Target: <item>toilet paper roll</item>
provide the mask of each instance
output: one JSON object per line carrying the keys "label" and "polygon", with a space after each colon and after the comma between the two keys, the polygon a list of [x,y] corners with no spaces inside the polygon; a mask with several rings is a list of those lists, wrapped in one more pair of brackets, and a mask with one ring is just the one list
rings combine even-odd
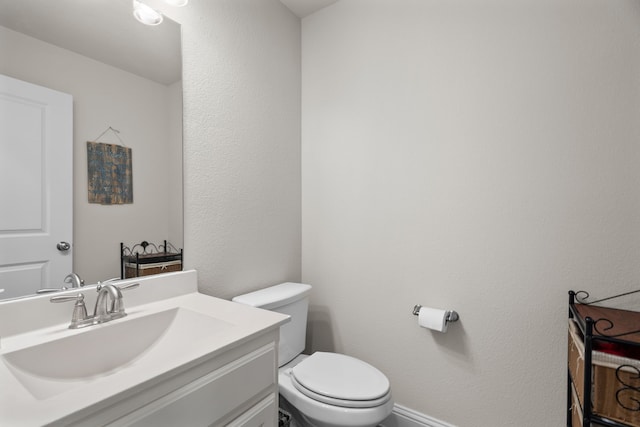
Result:
{"label": "toilet paper roll", "polygon": [[425,307],[421,307],[418,314],[418,320],[419,326],[441,332],[446,332],[448,324],[447,323],[447,311],[445,310],[431,308]]}

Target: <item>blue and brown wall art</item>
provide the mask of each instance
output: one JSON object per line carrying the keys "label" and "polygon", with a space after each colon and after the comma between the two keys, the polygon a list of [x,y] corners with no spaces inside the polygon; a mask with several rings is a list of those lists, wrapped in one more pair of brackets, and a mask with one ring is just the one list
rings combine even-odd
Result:
{"label": "blue and brown wall art", "polygon": [[132,163],[132,149],[120,145],[87,141],[88,182],[88,202],[106,205],[121,204],[133,204]]}

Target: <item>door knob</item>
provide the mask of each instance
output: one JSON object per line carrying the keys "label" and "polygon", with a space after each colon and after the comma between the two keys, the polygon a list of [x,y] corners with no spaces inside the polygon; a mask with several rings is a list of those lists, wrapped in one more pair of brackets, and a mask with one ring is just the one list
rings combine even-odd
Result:
{"label": "door knob", "polygon": [[71,247],[70,243],[62,241],[57,244],[57,249],[62,252],[68,251]]}

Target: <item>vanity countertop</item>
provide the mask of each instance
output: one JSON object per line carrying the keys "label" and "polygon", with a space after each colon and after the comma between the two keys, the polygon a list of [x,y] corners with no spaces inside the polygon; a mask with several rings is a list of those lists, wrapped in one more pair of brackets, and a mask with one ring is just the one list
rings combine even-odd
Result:
{"label": "vanity countertop", "polygon": [[[4,324],[0,329],[0,425],[33,426],[44,425],[104,406],[148,388],[152,385],[243,344],[266,332],[275,330],[288,321],[288,316],[239,304],[198,293],[196,271],[188,271],[123,281],[118,284],[140,283],[139,287],[123,292],[127,316],[107,323],[74,330],[68,328],[73,304],[49,304],[50,295],[0,303],[0,324],[19,314],[12,323],[26,322],[21,326]],[[100,357],[122,357],[116,368],[101,366]],[[88,311],[93,310],[92,295],[87,300]],[[86,295],[96,293],[88,287],[80,290]],[[96,374],[89,372],[94,366],[103,371]],[[54,322],[46,324],[48,315]]]}

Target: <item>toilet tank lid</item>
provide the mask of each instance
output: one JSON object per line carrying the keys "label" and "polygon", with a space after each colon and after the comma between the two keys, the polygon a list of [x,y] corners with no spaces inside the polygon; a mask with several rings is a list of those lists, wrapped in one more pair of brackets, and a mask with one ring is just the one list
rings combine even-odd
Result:
{"label": "toilet tank lid", "polygon": [[310,293],[311,286],[306,284],[287,282],[242,295],[234,297],[232,301],[269,310],[278,307],[288,304],[305,297]]}

